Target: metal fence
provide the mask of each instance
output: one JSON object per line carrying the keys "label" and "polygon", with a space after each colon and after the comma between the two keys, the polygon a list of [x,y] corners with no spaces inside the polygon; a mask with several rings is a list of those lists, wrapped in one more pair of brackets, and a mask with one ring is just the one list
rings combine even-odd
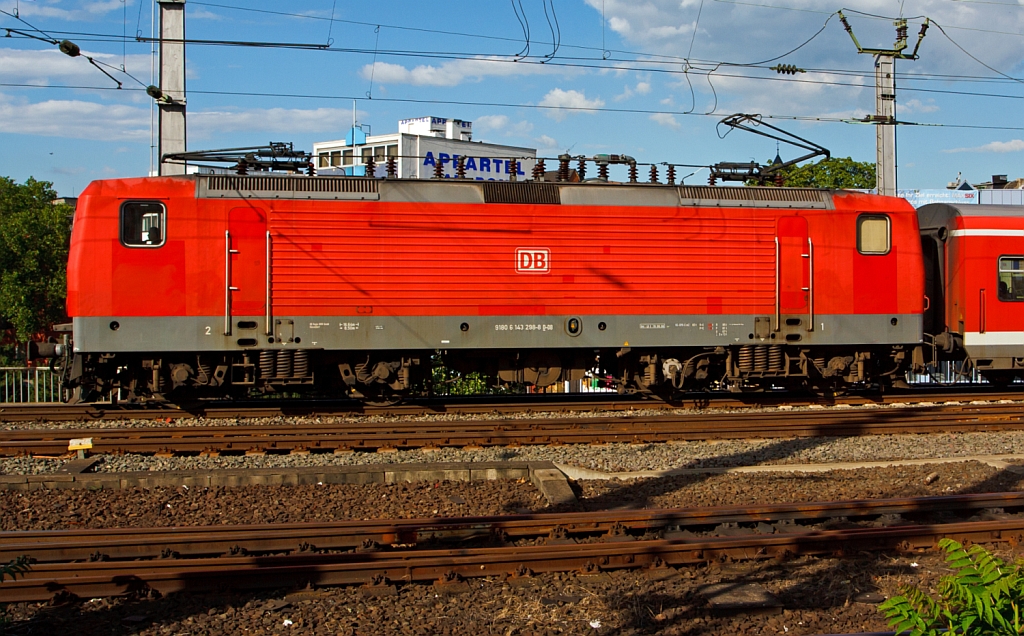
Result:
{"label": "metal fence", "polygon": [[0,367],[0,403],[61,402],[60,376],[46,367]]}

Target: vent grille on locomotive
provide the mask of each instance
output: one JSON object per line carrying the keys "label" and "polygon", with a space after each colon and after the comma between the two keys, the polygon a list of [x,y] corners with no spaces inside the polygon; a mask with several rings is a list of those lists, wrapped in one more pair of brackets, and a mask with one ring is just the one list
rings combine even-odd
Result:
{"label": "vent grille on locomotive", "polygon": [[558,185],[533,182],[515,182],[493,181],[494,182],[483,182],[485,203],[511,203],[559,205],[561,201]]}

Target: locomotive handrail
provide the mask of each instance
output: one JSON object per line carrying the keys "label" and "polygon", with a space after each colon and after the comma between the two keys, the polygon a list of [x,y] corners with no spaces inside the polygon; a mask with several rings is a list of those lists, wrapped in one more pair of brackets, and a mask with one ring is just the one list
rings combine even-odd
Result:
{"label": "locomotive handrail", "polygon": [[231,254],[239,252],[230,248],[230,231],[225,231],[225,316],[224,335],[229,337],[232,333],[231,324],[231,292],[238,289],[231,286],[230,282],[231,267],[230,269]]}
{"label": "locomotive handrail", "polygon": [[780,243],[777,235],[775,238],[775,326],[774,331],[778,332],[781,328],[780,284]]}
{"label": "locomotive handrail", "polygon": [[808,304],[808,324],[807,331],[813,333],[814,329],[814,254],[812,238],[808,237],[808,253],[809,263],[808,267],[809,271]]}
{"label": "locomotive handrail", "polygon": [[268,337],[273,335],[271,303],[271,250],[272,244],[271,233],[268,229],[266,233],[266,323],[265,330]]}

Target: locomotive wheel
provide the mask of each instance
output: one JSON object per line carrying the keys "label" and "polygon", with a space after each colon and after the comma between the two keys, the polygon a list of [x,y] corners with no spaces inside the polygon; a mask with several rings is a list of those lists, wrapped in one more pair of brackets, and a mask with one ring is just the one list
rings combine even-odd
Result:
{"label": "locomotive wheel", "polygon": [[407,391],[396,391],[386,385],[378,385],[376,386],[367,386],[359,387],[363,390],[358,395],[352,395],[362,401],[365,405],[377,407],[386,407],[398,405],[408,397]]}

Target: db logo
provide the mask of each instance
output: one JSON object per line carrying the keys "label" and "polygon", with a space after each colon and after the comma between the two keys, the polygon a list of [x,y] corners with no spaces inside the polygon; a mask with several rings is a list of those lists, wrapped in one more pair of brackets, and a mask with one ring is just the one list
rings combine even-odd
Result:
{"label": "db logo", "polygon": [[516,271],[522,273],[545,273],[549,272],[550,266],[550,250],[546,248],[516,248]]}

